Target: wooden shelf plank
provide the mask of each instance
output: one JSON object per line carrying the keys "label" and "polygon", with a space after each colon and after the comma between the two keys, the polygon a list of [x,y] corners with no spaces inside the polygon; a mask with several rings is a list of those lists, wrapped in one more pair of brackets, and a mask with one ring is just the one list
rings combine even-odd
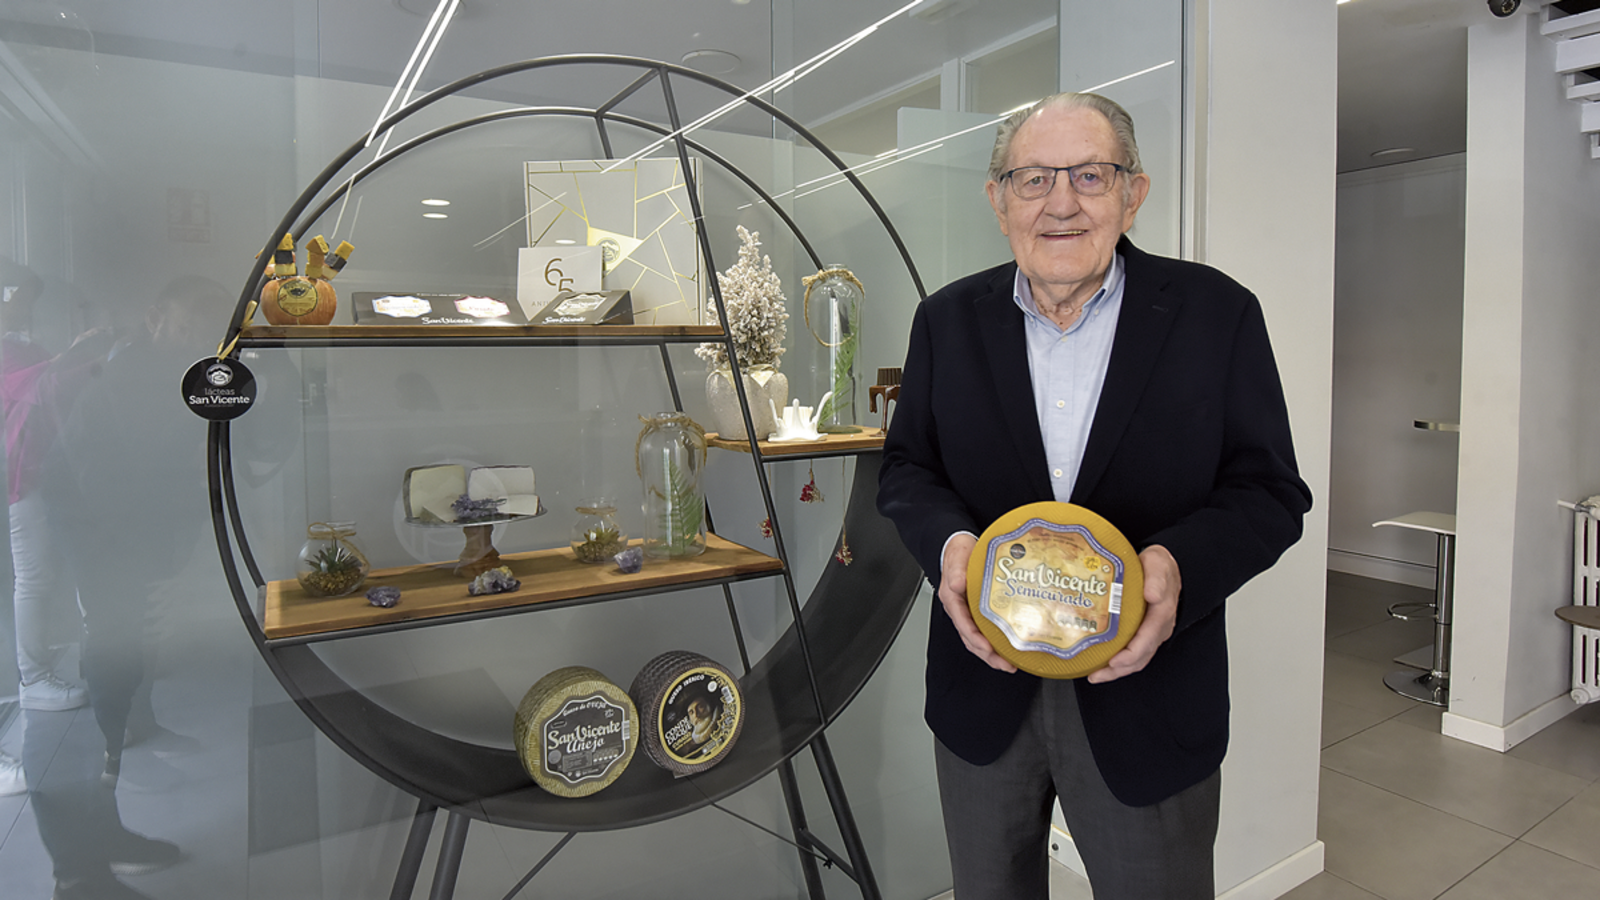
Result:
{"label": "wooden shelf plank", "polygon": [[530,325],[474,326],[360,325],[351,324],[318,326],[308,325],[280,326],[253,324],[241,331],[241,341],[245,343],[291,341],[298,343],[327,342],[357,342],[390,343],[398,341],[438,342],[442,344],[490,340],[525,339],[581,339],[599,341],[626,339],[672,339],[717,338],[722,336],[721,327],[714,325],[620,325],[588,326],[580,325],[536,326]]}
{"label": "wooden shelf plank", "polygon": [[[788,442],[775,442],[764,440],[758,442],[762,457],[806,456],[810,455],[882,449],[886,433],[876,428],[853,434],[824,434],[818,441]],[[715,431],[706,435],[708,447],[747,452],[751,452],[748,441],[722,439]]]}
{"label": "wooden shelf plank", "polygon": [[1590,629],[1600,629],[1600,607],[1594,606],[1568,606],[1556,610],[1556,615],[1563,620],[1577,626]]}
{"label": "wooden shelf plank", "polygon": [[515,608],[562,600],[602,597],[607,594],[645,591],[782,570],[781,560],[710,534],[706,552],[698,557],[673,560],[646,559],[642,571],[633,575],[622,574],[615,566],[579,563],[568,547],[502,555],[501,563],[509,566],[522,585],[514,592],[474,597],[467,593],[468,580],[451,573],[452,563],[375,570],[368,576],[367,587],[386,585],[400,588],[402,595],[397,606],[388,609],[370,606],[362,591],[342,598],[312,598],[294,581],[274,581],[266,585],[262,617],[265,636],[270,640],[345,632],[446,616]]}

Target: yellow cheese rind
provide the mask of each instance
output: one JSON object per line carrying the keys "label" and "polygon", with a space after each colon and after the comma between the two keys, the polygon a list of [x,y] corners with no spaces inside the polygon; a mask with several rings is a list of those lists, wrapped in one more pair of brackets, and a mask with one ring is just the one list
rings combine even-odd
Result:
{"label": "yellow cheese rind", "polygon": [[525,695],[513,718],[514,742],[525,771],[544,790],[561,797],[582,797],[598,792],[616,781],[630,762],[638,745],[638,713],[629,695],[596,670],[578,665],[555,670],[534,684]]}
{"label": "yellow cheese rind", "polygon": [[978,627],[998,653],[1023,671],[1048,678],[1078,678],[1099,669],[1129,642],[1144,617],[1143,572],[1137,553],[1129,541],[1103,517],[1078,505],[1045,501],[1020,507],[1000,517],[981,534],[968,566],[968,604]]}
{"label": "yellow cheese rind", "polygon": [[744,698],[733,672],[705,656],[687,651],[668,651],[647,662],[628,689],[641,715],[641,739],[646,755],[659,766],[679,777],[695,774],[715,766],[727,756],[742,731],[745,716]]}

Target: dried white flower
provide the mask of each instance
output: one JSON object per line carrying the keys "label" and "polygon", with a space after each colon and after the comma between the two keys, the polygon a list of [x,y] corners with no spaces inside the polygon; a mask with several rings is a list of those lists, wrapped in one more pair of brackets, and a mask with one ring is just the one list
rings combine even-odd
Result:
{"label": "dried white flower", "polygon": [[[741,368],[756,366],[776,366],[785,349],[782,344],[786,336],[788,313],[780,281],[773,271],[770,258],[759,254],[759,235],[739,226],[737,232],[741,242],[738,261],[720,276],[720,285],[729,320],[727,328],[732,338]],[[697,347],[696,354],[716,368],[728,367],[726,344],[706,342]],[[712,324],[717,324],[718,317],[715,305],[710,304]]]}

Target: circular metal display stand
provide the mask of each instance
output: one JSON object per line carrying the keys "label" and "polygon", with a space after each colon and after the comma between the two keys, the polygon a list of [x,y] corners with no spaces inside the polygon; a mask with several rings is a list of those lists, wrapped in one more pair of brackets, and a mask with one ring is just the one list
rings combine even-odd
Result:
{"label": "circular metal display stand", "polygon": [[[411,897],[439,808],[449,813],[434,872],[432,898],[452,897],[471,820],[565,834],[506,896],[514,896],[579,832],[614,830],[665,820],[717,802],[777,772],[810,898],[823,897],[819,863],[837,868],[853,880],[866,900],[881,896],[824,732],[865,685],[887,652],[909,611],[923,575],[875,504],[881,451],[860,449],[842,531],[848,533],[854,564],[828,564],[807,602],[800,603],[765,467],[769,461],[753,437],[747,445],[771,527],[776,559],[738,547],[758,565],[732,565],[694,579],[525,606],[466,610],[430,618],[275,638],[265,628],[273,586],[264,579],[247,540],[234,482],[229,421],[208,424],[208,479],[213,524],[221,561],[241,618],[267,665],[303,713],[338,747],[382,778],[419,800],[391,896]],[[722,764],[681,779],[653,767],[633,765],[607,790],[585,798],[555,798],[530,782],[514,750],[475,745],[431,730],[390,712],[332,670],[310,646],[315,642],[707,586],[721,586],[740,655],[741,688],[750,702],[740,743]],[[728,320],[689,156],[692,152],[740,182],[782,220],[815,266],[823,263],[791,217],[758,183],[710,149],[686,136],[672,84],[690,80],[760,110],[820,153],[870,208],[896,248],[919,299],[927,296],[908,252],[880,205],[845,163],[785,112],[725,81],[670,63],[614,55],[576,55],[532,60],[493,68],[432,91],[387,116],[329,164],[309,185],[271,232],[261,258],[269,258],[284,233],[302,234],[357,183],[417,147],[473,126],[528,116],[576,117],[593,122],[607,158],[616,158],[608,128],[620,125],[665,137],[678,151],[718,320]],[[265,280],[253,260],[223,342],[230,347],[444,346],[513,347],[605,345],[657,346],[675,406],[683,409],[667,345],[709,341],[725,343],[749,434],[754,432],[731,335],[720,329],[613,327],[584,330],[517,327],[421,333],[345,326],[245,327],[246,310]],[[625,70],[637,76],[612,98],[595,107],[518,107],[459,121],[401,143],[352,174],[345,171],[372,139],[442,99],[510,74],[582,67]],[[754,578],[781,578],[792,623],[760,659],[749,659],[730,585]],[[809,749],[844,846],[842,855],[820,840],[808,825],[791,759]],[[652,84],[659,88],[667,123],[618,114],[616,106]],[[785,460],[836,454],[783,454]],[[259,616],[253,601],[265,597]]]}

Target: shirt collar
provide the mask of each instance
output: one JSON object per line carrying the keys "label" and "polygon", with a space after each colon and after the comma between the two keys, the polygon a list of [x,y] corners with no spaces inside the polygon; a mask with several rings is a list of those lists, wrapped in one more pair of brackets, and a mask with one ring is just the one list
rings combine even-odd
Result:
{"label": "shirt collar", "polygon": [[[1084,304],[1083,313],[1073,325],[1073,329],[1088,319],[1092,310],[1104,302],[1105,298],[1119,289],[1124,278],[1124,265],[1121,253],[1114,253],[1101,286],[1093,296]],[[1072,329],[1062,329],[1039,311],[1032,295],[1030,282],[1019,267],[1015,273],[1014,284],[1014,302],[1029,317],[1050,325],[1060,331],[1068,331]]]}

